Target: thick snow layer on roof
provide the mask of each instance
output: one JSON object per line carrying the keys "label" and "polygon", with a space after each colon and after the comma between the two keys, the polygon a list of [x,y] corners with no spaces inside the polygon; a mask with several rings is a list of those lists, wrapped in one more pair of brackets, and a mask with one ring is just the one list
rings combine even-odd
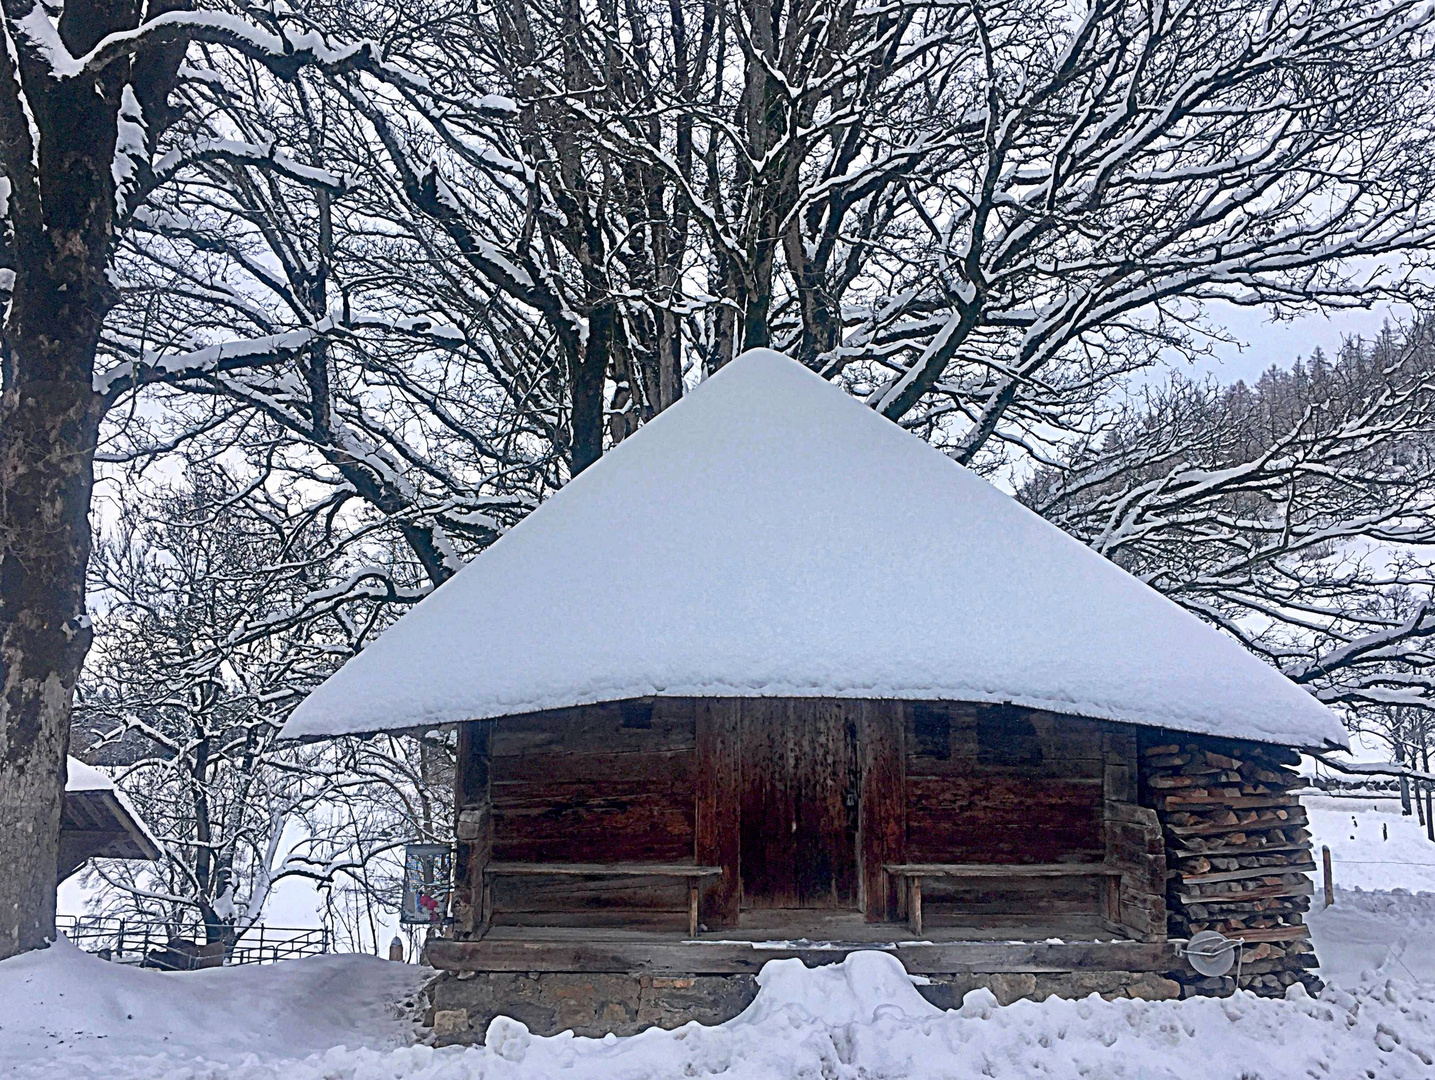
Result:
{"label": "thick snow layer on roof", "polygon": [[1346,745],[1344,730],[1332,712],[1244,649],[935,450],[791,360],[757,350],[739,358],[597,462],[399,621],[303,702],[286,727],[292,737],[394,729],[649,695],[818,696],[1005,702],[1099,718],[1301,746]]}
{"label": "thick snow layer on roof", "polygon": [[116,787],[112,779],[98,769],[72,757],[67,757],[67,779],[66,792],[89,791],[115,791]]}

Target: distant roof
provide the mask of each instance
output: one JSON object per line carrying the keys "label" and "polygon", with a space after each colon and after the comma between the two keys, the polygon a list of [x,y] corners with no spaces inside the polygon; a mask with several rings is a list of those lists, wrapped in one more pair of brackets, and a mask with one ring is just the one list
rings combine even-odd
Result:
{"label": "distant roof", "polygon": [[738,358],[608,453],[397,622],[305,700],[285,727],[289,736],[372,732],[646,696],[820,696],[1009,703],[1096,718],[1298,746],[1347,745],[1343,726],[1326,707],[1237,644],[923,442],[787,357],[761,349]]}
{"label": "distant roof", "polygon": [[66,800],[62,817],[62,844],[67,840],[75,853],[84,855],[155,860],[162,855],[159,844],[125,795],[105,773],[71,756],[67,758]]}

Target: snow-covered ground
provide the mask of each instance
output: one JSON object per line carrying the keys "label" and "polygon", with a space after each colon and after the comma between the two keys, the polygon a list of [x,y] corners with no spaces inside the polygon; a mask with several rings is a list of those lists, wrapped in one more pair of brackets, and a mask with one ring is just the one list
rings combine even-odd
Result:
{"label": "snow-covered ground", "polygon": [[1101,1000],[1021,1002],[1002,1008],[982,990],[969,995],[960,1010],[943,1013],[922,1000],[893,959],[878,953],[859,953],[841,965],[809,971],[793,960],[768,965],[758,998],[743,1015],[723,1025],[651,1032],[625,1039],[537,1038],[513,1020],[495,1020],[485,1047],[436,1049],[412,1044],[415,1029],[404,1013],[423,977],[422,969],[359,956],[307,959],[265,967],[171,974],[123,968],[84,955],[66,945],[0,963],[0,1075],[37,1080],[79,1077],[181,1080],[660,1080],[718,1075],[735,1080],[875,1080],[880,1077],[1196,1080],[1435,1079],[1435,868],[1435,845],[1393,804],[1316,797],[1308,800],[1317,843],[1332,847],[1338,892],[1334,908],[1313,911],[1310,921],[1330,988],[1316,1001],[1297,991],[1286,1000],[1234,999],[1155,1003]]}
{"label": "snow-covered ground", "polygon": [[1372,890],[1403,889],[1435,893],[1435,843],[1431,843],[1415,816],[1402,817],[1399,799],[1373,801],[1323,796],[1301,797],[1309,815],[1318,857],[1321,844],[1331,847],[1334,879],[1338,887]]}
{"label": "snow-covered ground", "polygon": [[[186,973],[166,973],[103,961],[61,940],[56,946],[0,962],[0,1076],[170,1076],[164,1064],[197,1058],[234,1063],[252,1055],[268,1059],[302,1057],[336,1046],[390,1048],[411,1043],[415,1029],[411,1019],[426,972],[421,968],[354,954]],[[177,1076],[210,1074],[183,1070]]]}
{"label": "snow-covered ground", "polygon": [[496,1019],[482,1048],[394,1047],[406,1034],[389,1000],[412,993],[416,969],[360,957],[299,960],[266,968],[165,975],[109,965],[64,946],[0,964],[0,999],[6,1004],[0,1035],[0,1069],[27,1078],[93,1077],[180,1080],[543,1080],[647,1080],[702,1076],[782,1080],[858,1078],[1098,1078],[1274,1080],[1310,1077],[1427,1079],[1435,1074],[1435,987],[1378,975],[1313,1001],[1300,992],[1281,1002],[1250,997],[1158,1003],[1101,1000],[1024,1002],[1001,1008],[986,990],[970,993],[959,1010],[943,1013],[920,997],[893,957],[873,952],[854,954],[842,965],[808,970],[798,961],[775,961],[762,972],[760,996],[744,1014],[721,1026],[655,1030],[627,1039],[535,1038],[518,1022]]}

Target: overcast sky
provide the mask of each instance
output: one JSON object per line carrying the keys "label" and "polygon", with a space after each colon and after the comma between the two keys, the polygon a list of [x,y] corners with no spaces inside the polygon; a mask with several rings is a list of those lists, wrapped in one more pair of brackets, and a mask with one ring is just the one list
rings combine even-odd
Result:
{"label": "overcast sky", "polygon": [[1308,357],[1317,346],[1333,355],[1346,337],[1361,336],[1369,338],[1378,334],[1385,322],[1399,323],[1401,313],[1389,305],[1380,305],[1370,310],[1343,311],[1329,317],[1319,314],[1306,315],[1294,321],[1272,323],[1266,310],[1212,304],[1206,309],[1210,320],[1225,327],[1245,344],[1243,348],[1221,345],[1214,347],[1218,358],[1195,365],[1175,361],[1180,370],[1192,374],[1214,374],[1221,382],[1232,383],[1239,379],[1253,380],[1272,364],[1289,368],[1297,357]]}

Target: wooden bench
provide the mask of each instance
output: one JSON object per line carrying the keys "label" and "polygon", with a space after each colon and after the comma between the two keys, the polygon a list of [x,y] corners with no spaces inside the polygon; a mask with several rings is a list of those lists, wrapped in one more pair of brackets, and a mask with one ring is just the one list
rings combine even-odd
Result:
{"label": "wooden bench", "polygon": [[887,872],[906,881],[909,926],[916,935],[922,933],[922,904],[921,881],[927,877],[952,878],[1033,878],[1101,877],[1102,911],[1107,918],[1112,908],[1113,884],[1119,882],[1123,870],[1109,864],[1093,863],[1049,863],[1045,864],[888,864],[884,867]]}
{"label": "wooden bench", "polygon": [[483,869],[483,915],[486,923],[491,914],[491,878],[499,876],[631,877],[653,876],[682,879],[688,881],[688,936],[696,936],[698,929],[699,882],[703,877],[721,876],[723,867],[673,863],[606,863],[602,864],[513,862],[489,862]]}

